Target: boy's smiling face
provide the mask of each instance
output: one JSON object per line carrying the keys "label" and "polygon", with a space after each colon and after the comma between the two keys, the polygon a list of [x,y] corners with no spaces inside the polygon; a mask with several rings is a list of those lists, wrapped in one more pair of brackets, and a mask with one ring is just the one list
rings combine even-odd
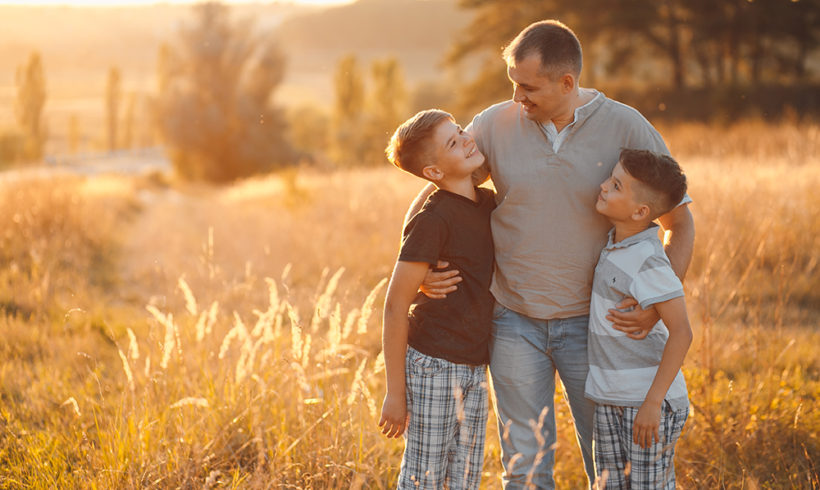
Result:
{"label": "boy's smiling face", "polygon": [[433,147],[432,156],[433,163],[427,168],[436,167],[441,173],[441,177],[432,180],[439,180],[443,177],[459,179],[469,176],[484,163],[484,156],[477,148],[472,136],[451,120],[447,119],[439,123],[432,136],[431,143]]}
{"label": "boy's smiling face", "polygon": [[635,186],[640,185],[640,183],[625,171],[619,161],[614,168],[610,177],[601,184],[601,189],[596,204],[596,210],[603,215],[615,221],[626,221],[632,218],[642,205],[642,204],[636,201],[635,194]]}

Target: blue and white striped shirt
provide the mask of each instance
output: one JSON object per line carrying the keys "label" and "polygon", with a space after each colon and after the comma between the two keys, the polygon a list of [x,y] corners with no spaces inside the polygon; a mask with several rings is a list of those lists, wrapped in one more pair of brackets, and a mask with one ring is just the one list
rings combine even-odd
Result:
{"label": "blue and white striped shirt", "polygon": [[[643,402],[656,374],[669,334],[663,322],[659,321],[644,340],[634,340],[614,328],[606,318],[608,312],[627,296],[635,298],[643,308],[684,295],[682,284],[674,272],[658,237],[658,226],[653,224],[646,230],[613,244],[614,229],[610,231],[608,243],[601,253],[594,275],[591,299],[588,349],[589,367],[585,390],[586,397],[600,404],[639,407]],[[682,373],[679,371],[664,399],[676,410],[688,406],[687,388]]]}

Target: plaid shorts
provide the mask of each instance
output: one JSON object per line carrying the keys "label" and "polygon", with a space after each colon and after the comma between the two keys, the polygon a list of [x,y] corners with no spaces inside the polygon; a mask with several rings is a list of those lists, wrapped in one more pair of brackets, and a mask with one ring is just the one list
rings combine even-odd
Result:
{"label": "plaid shorts", "polygon": [[674,455],[674,448],[689,413],[689,407],[674,411],[667,402],[663,402],[659,433],[662,441],[644,449],[633,442],[633,422],[640,407],[624,407],[608,405],[597,405],[594,418],[593,439],[595,467],[596,476],[603,481],[602,474],[606,469],[608,473],[604,488],[608,490],[623,489],[627,490],[648,489],[675,490]]}
{"label": "plaid shorts", "polygon": [[405,434],[405,448],[398,483],[398,489],[442,489],[445,485],[450,489],[478,489],[480,481],[483,463],[485,434],[488,414],[488,396],[486,367],[457,364],[441,359],[428,356],[408,347],[406,358],[406,378],[409,424]]}

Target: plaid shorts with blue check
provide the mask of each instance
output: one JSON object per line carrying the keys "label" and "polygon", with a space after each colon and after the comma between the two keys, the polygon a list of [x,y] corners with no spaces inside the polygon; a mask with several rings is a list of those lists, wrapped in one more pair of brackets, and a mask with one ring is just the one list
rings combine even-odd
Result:
{"label": "plaid shorts with blue check", "polygon": [[406,384],[409,424],[405,434],[405,448],[398,483],[398,489],[443,489],[478,489],[481,477],[488,410],[488,392],[486,366],[474,366],[453,363],[443,359],[427,356],[408,346],[406,358]]}
{"label": "plaid shorts with blue check", "polygon": [[[675,490],[674,449],[689,412],[688,406],[677,410],[672,409],[668,402],[663,402],[659,431],[661,442],[656,442],[645,450],[633,442],[633,422],[640,407],[625,407],[600,404],[596,406],[593,431],[595,471],[602,487],[608,490],[623,490],[656,489]],[[602,475],[605,470],[608,474],[604,484]]]}

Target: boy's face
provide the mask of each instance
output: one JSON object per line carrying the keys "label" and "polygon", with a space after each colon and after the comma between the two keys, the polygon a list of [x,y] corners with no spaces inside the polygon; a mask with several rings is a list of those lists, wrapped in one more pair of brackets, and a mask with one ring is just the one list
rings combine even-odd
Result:
{"label": "boy's face", "polygon": [[625,171],[619,161],[614,168],[610,177],[601,184],[601,191],[598,196],[596,204],[596,210],[603,215],[613,220],[620,221],[625,221],[631,219],[634,214],[642,205],[635,200],[635,186],[641,184]]}
{"label": "boy's face", "polygon": [[484,163],[484,156],[477,148],[472,136],[451,120],[445,118],[436,128],[430,141],[433,146],[432,158],[434,162],[432,166],[437,167],[447,178],[462,178],[470,175]]}

